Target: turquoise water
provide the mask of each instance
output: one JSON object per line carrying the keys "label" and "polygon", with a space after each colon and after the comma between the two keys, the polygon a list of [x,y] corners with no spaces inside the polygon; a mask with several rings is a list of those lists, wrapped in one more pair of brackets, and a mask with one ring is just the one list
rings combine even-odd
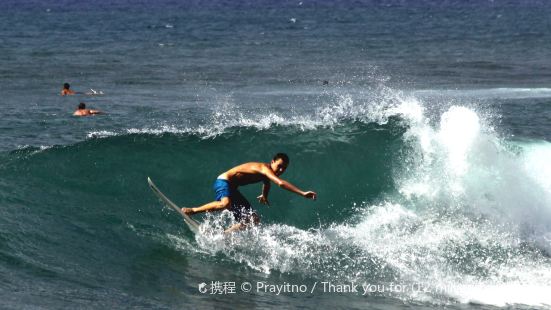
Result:
{"label": "turquoise water", "polygon": [[[422,4],[321,2],[249,3],[99,2],[55,3],[51,1],[0,3],[0,88],[3,111],[0,126],[0,301],[1,308],[286,308],[455,308],[459,309],[548,308],[551,283],[551,157],[549,47],[549,6],[544,3],[488,3],[426,2]],[[147,186],[148,175],[177,205],[193,207],[213,200],[212,181],[223,171],[246,161],[269,161],[276,152],[287,152],[292,162],[283,177],[301,188],[318,192],[318,201],[309,201],[275,187],[270,193],[271,208],[254,202],[261,185],[251,185],[242,189],[263,219],[260,227],[225,238],[219,231],[231,221],[226,213],[200,217],[204,234],[194,237],[177,214],[162,206]],[[98,117],[78,118],[70,116],[80,100],[107,113]],[[103,91],[104,96],[58,96],[64,81],[78,91]],[[230,285],[223,295],[213,289],[216,281]],[[358,291],[338,291],[356,283]]]}

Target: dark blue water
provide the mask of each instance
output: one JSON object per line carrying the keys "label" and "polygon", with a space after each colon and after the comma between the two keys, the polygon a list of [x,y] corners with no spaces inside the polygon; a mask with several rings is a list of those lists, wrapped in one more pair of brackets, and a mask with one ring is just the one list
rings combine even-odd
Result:
{"label": "dark blue water", "polygon": [[[11,1],[0,2],[0,277],[1,308],[150,308],[257,307],[418,308],[446,306],[452,308],[549,307],[551,280],[551,156],[551,5],[544,1],[426,1],[411,3],[399,1]],[[181,206],[199,205],[212,199],[211,184],[216,175],[243,161],[266,161],[276,152],[287,151],[293,163],[283,177],[320,195],[314,204],[274,187],[271,209],[256,205],[265,225],[226,239],[215,229],[228,220],[223,216],[203,217],[205,234],[195,239],[177,215],[163,208],[146,186],[147,175]],[[273,292],[256,288],[260,283],[305,285],[309,292]],[[235,283],[236,293],[215,294],[199,292],[201,282],[210,290],[214,281]],[[80,101],[106,114],[81,119],[71,116]],[[341,285],[357,283],[361,292],[325,292],[323,281]],[[60,96],[61,86],[67,81],[75,91],[104,94]],[[251,185],[242,191],[252,200],[260,189]],[[379,290],[362,295],[361,285],[379,285]],[[241,285],[246,282],[253,285],[253,292],[243,292]]]}

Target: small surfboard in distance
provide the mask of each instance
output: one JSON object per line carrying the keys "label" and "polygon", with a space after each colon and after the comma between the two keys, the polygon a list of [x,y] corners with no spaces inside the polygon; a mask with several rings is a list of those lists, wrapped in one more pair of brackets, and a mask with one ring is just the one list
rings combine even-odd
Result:
{"label": "small surfboard in distance", "polygon": [[90,89],[90,91],[88,92],[83,93],[88,96],[100,96],[104,95],[104,92],[100,90],[99,91],[93,90],[95,89]]}
{"label": "small surfboard in distance", "polygon": [[199,223],[191,218],[191,217],[182,212],[181,208],[176,205],[161,192],[152,181],[149,177],[147,178],[149,186],[158,198],[167,206],[179,213],[183,217],[184,221],[192,232],[195,234],[199,233]]}

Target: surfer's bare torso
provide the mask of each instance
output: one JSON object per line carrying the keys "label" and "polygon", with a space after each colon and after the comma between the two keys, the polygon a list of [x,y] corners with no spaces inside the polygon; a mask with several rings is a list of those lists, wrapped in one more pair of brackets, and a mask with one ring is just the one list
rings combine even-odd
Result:
{"label": "surfer's bare torso", "polygon": [[261,182],[268,183],[272,180],[276,183],[280,180],[270,167],[270,165],[266,163],[254,162],[250,162],[235,167],[225,172],[218,176],[218,179],[223,179],[228,181],[231,186],[237,187]]}

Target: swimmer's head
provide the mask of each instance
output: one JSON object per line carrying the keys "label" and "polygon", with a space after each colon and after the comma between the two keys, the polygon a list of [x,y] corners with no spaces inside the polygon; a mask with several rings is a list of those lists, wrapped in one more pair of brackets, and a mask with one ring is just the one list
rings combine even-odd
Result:
{"label": "swimmer's head", "polygon": [[63,88],[65,89],[69,89],[70,88],[70,84],[68,83],[64,83]]}
{"label": "swimmer's head", "polygon": [[85,109],[86,105],[85,107],[85,103],[81,102],[78,106],[78,109]]}

